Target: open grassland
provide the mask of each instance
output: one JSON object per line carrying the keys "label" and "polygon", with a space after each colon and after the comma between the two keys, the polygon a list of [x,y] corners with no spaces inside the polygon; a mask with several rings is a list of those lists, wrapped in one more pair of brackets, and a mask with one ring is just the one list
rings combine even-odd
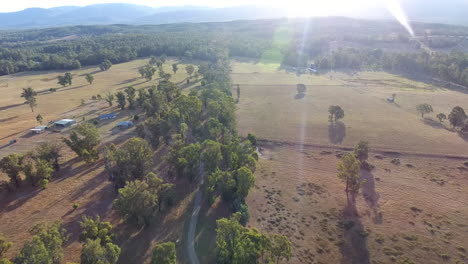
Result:
{"label": "open grassland", "polygon": [[370,153],[369,160],[376,168],[370,172],[362,170],[361,177],[366,180],[354,206],[346,203],[345,186],[336,176],[336,166],[343,152],[325,148],[303,147],[297,145],[275,144],[265,144],[260,146],[262,154],[256,172],[256,183],[247,200],[251,215],[248,225],[267,232],[277,232],[288,236],[293,244],[293,257],[289,263],[363,263],[422,263],[426,264],[447,263],[466,263],[468,228],[468,177],[468,167],[463,164],[467,160],[423,158],[417,156]]}
{"label": "open grassland", "polygon": [[[468,109],[468,92],[452,91],[433,85],[382,72],[365,72],[354,74],[335,73],[322,75],[305,74],[298,76],[294,73],[279,70],[275,64],[256,64],[245,62],[234,62],[232,76],[234,85],[233,94],[235,95],[236,84],[240,84],[240,99],[237,113],[239,130],[241,134],[253,133],[262,139],[310,144],[353,146],[360,140],[367,140],[376,148],[388,150],[461,155],[468,155],[468,136],[452,130],[447,120],[442,124],[434,117],[440,112],[448,114],[455,105]],[[345,118],[333,125],[328,122],[328,109],[329,105],[339,105],[345,110]],[[434,113],[426,115],[423,120],[416,111],[416,104],[427,103],[432,105]],[[296,86],[299,82],[304,84],[308,87],[305,96],[298,96]],[[386,101],[394,93],[396,94],[395,104]]]}
{"label": "open grassland", "polygon": [[[96,67],[89,67],[78,70],[70,71],[73,75],[73,85],[62,88],[57,82],[57,76],[62,75],[67,71],[59,72],[28,72],[9,75],[0,77],[0,122],[2,126],[0,130],[0,146],[38,124],[35,118],[39,112],[43,117],[45,123],[63,118],[72,118],[76,117],[70,111],[80,106],[82,98],[86,101],[99,94],[104,97],[109,92],[114,93],[132,85],[135,89],[157,85],[157,72],[151,81],[147,81],[140,76],[138,68],[148,63],[148,59],[144,59],[113,65],[109,71],[101,71]],[[197,82],[187,85],[185,81],[187,77],[184,64],[180,64],[176,75],[172,71],[172,63],[177,61],[167,61],[163,66],[164,72],[172,74],[171,80],[186,89]],[[31,87],[38,92],[36,110],[32,112],[27,104],[23,104],[24,98],[20,97],[23,88]],[[94,75],[94,82],[90,86],[85,79],[86,72]],[[50,92],[49,88],[57,88],[57,92]]]}

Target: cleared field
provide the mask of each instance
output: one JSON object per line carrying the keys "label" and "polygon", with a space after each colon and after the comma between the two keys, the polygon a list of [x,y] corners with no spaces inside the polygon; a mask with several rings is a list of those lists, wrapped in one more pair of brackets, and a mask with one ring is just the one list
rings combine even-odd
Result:
{"label": "cleared field", "polygon": [[[100,94],[102,96],[109,92],[113,93],[132,85],[135,89],[157,85],[157,73],[152,81],[147,81],[140,76],[138,72],[138,68],[148,63],[147,59],[113,65],[110,70],[102,72],[96,67],[89,67],[74,71],[70,71],[73,75],[73,85],[62,88],[57,82],[57,76],[66,72],[29,72],[9,75],[0,77],[0,90],[2,95],[0,98],[0,122],[3,126],[0,130],[0,147],[11,139],[16,137],[25,131],[37,125],[36,116],[40,113],[46,122],[62,118],[72,118],[75,116],[70,111],[80,106],[82,98],[86,101],[90,100],[92,96]],[[171,81],[177,83],[184,88],[191,87],[185,84],[185,80],[187,77],[184,64],[180,64],[177,73],[173,74],[171,64],[177,61],[168,61],[163,65],[164,71],[173,75]],[[38,106],[36,107],[35,112],[31,112],[29,105],[23,104],[24,99],[20,97],[23,88],[31,87],[38,92],[37,101]],[[92,73],[95,79],[92,85],[87,84],[84,75],[87,73]],[[49,88],[58,88],[57,92],[49,92]],[[192,81],[191,86],[197,83]]]}
{"label": "cleared field", "polygon": [[[468,180],[467,176],[468,168],[463,165],[464,160],[423,158],[403,155],[393,156],[371,153],[369,161],[377,168],[371,172],[361,171],[361,177],[366,180],[355,206],[347,205],[343,184],[336,176],[336,166],[339,160],[340,151],[280,144],[261,145],[261,158],[256,171],[256,185],[249,195],[247,201],[251,215],[249,225],[267,232],[277,232],[288,236],[294,244],[293,257],[289,263],[354,263],[358,264],[375,263],[466,263],[468,228]],[[395,157],[399,159],[400,166],[391,162]]]}
{"label": "cleared field", "polygon": [[[468,109],[468,93],[453,91],[381,72],[366,72],[350,75],[341,73],[322,75],[300,75],[278,70],[275,65],[234,62],[232,75],[233,83],[240,85],[241,94],[237,112],[238,120],[238,128],[241,134],[253,133],[262,139],[278,141],[299,142],[306,144],[325,144],[353,146],[360,140],[367,140],[376,148],[398,151],[405,151],[464,155],[468,155],[468,136],[452,131],[447,121],[441,125],[434,116],[441,112],[448,114],[455,105]],[[345,119],[331,126],[328,121],[328,109],[329,105],[340,105],[345,111]],[[416,104],[428,103],[433,106],[435,112],[422,119],[416,111]],[[299,82],[308,86],[305,97],[298,96],[296,86]],[[385,100],[396,92],[396,103],[390,103]]]}

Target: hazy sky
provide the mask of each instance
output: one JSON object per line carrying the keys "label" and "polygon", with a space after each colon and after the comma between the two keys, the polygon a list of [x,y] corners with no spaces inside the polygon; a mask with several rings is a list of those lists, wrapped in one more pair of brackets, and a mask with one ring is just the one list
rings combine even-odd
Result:
{"label": "hazy sky", "polygon": [[82,6],[99,3],[109,3],[124,2],[155,7],[160,6],[196,5],[217,7],[221,7],[243,5],[265,5],[291,9],[301,13],[310,13],[325,12],[334,9],[340,9],[344,10],[352,8],[353,9],[359,8],[375,2],[377,0],[289,0],[285,1],[267,0],[237,0],[233,1],[227,0],[2,0],[0,7],[0,12],[7,12],[18,11],[26,8],[35,7],[41,7],[46,8],[58,6],[71,5]]}

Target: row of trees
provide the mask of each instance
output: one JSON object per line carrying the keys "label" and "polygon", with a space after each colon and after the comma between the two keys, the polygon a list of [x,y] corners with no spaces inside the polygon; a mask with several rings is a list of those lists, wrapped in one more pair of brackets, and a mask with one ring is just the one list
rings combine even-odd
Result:
{"label": "row of trees", "polygon": [[[460,131],[468,132],[468,117],[463,108],[459,106],[455,106],[452,110],[448,116],[444,113],[440,113],[436,115],[437,119],[442,123],[444,120],[448,119],[453,128],[459,128],[462,130]],[[423,119],[426,113],[427,114],[431,113],[434,111],[432,106],[431,105],[427,103],[422,103],[424,104],[418,104],[416,107],[417,112],[420,114]]]}
{"label": "row of trees", "polygon": [[356,49],[348,48],[346,49],[339,49],[334,51],[329,54],[318,57],[315,61],[318,69],[323,72],[334,70],[344,70],[348,69],[355,70],[383,70],[393,72],[408,74],[425,74],[443,80],[466,86],[468,86],[468,54],[460,52],[440,53],[435,52],[431,54],[425,53],[407,53],[385,52],[379,49],[370,50],[366,49]]}

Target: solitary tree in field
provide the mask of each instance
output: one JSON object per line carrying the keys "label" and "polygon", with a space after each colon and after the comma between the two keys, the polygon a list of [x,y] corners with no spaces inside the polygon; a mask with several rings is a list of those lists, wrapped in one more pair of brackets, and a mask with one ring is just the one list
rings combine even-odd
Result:
{"label": "solitary tree in field", "polygon": [[173,63],[172,65],[172,69],[174,73],[175,75],[178,70],[178,64],[177,63]]}
{"label": "solitary tree in field", "polygon": [[186,71],[189,76],[190,79],[192,77],[192,73],[193,74],[195,69],[193,65],[187,65],[185,68]]}
{"label": "solitary tree in field", "polygon": [[112,63],[107,59],[105,59],[99,66],[101,70],[101,71],[105,71],[109,70],[112,66]]}
{"label": "solitary tree in field", "polygon": [[241,85],[237,84],[237,104],[240,100],[240,95],[241,91],[240,90],[240,86]]}
{"label": "solitary tree in field", "polygon": [[37,122],[42,125],[43,119],[42,115],[40,114],[39,113],[36,117]]}
{"label": "solitary tree in field", "polygon": [[58,84],[59,84],[64,87],[68,85],[70,85],[72,84],[72,80],[73,78],[71,73],[67,72],[64,76],[60,76],[56,77],[58,78]]}
{"label": "solitary tree in field", "polygon": [[393,93],[392,96],[392,101],[394,102],[396,97],[396,93]]}
{"label": "solitary tree in field", "polygon": [[426,103],[422,103],[424,104],[418,104],[416,107],[417,112],[420,113],[422,118],[424,118],[424,115],[429,113],[433,112],[433,109],[431,105]]}
{"label": "solitary tree in field", "polygon": [[87,82],[91,85],[92,84],[94,80],[94,76],[88,73],[89,74],[86,74],[85,78]]}
{"label": "solitary tree in field", "polygon": [[[347,184],[345,190],[348,201],[353,201],[355,196],[359,191],[362,182],[360,180],[360,163],[354,154],[346,153],[348,154],[343,155],[339,164],[338,165],[338,173],[337,177]],[[350,193],[352,199],[350,200]]]}
{"label": "solitary tree in field", "polygon": [[439,113],[436,117],[438,118],[440,123],[441,123],[448,118],[447,117],[444,113]]}
{"label": "solitary tree in field", "polygon": [[152,257],[151,264],[176,264],[176,251],[175,244],[172,242],[165,242],[167,243],[163,243],[157,244],[153,251]]}
{"label": "solitary tree in field", "polygon": [[459,106],[455,106],[457,107],[454,107],[448,117],[448,119],[450,122],[450,123],[454,128],[462,126],[464,121],[467,117],[467,116],[463,108]]}
{"label": "solitary tree in field", "polygon": [[66,72],[64,76],[65,79],[68,85],[72,85],[72,81],[73,77],[71,73],[70,72]]}
{"label": "solitary tree in field", "polygon": [[34,107],[38,106],[37,105],[36,96],[37,96],[37,92],[35,91],[30,87],[26,88],[23,88],[23,93],[22,91],[21,97],[25,98],[26,99],[26,103],[30,106],[32,112],[34,112]]}
{"label": "solitary tree in field", "polygon": [[304,94],[306,91],[306,86],[304,84],[300,83],[301,84],[297,84],[297,93],[300,94]]}
{"label": "solitary tree in field", "polygon": [[125,108],[126,102],[125,98],[125,94],[121,91],[116,94],[117,100],[118,105],[121,110],[124,110]]}
{"label": "solitary tree in field", "polygon": [[111,105],[112,107],[114,99],[114,95],[112,93],[108,92],[105,96],[106,103],[107,101],[110,107]]}
{"label": "solitary tree in field", "polygon": [[335,122],[340,119],[344,118],[345,114],[344,115],[344,111],[339,105],[333,106],[334,105],[330,106],[328,112],[329,110],[329,121],[331,122],[335,121]]}

